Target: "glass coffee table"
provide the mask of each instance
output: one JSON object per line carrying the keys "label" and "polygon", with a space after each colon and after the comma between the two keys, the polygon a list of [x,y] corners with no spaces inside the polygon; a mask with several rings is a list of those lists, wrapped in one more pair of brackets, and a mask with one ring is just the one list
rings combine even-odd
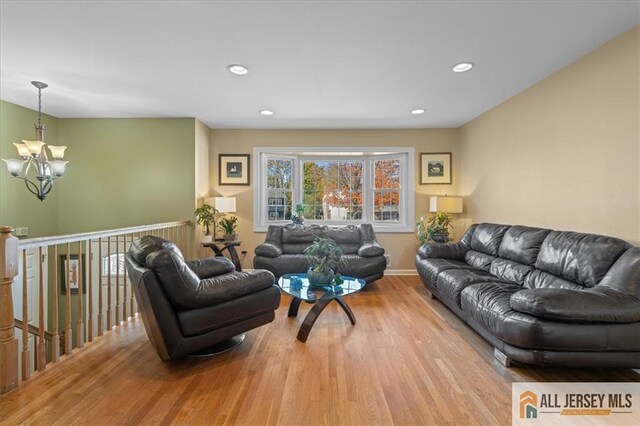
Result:
{"label": "glass coffee table", "polygon": [[308,335],[317,319],[320,314],[331,301],[335,300],[345,312],[353,325],[356,325],[356,319],[352,311],[343,298],[343,297],[361,290],[366,284],[365,280],[345,276],[341,276],[344,282],[336,286],[323,286],[311,285],[308,280],[306,272],[301,274],[287,274],[283,276],[278,280],[278,284],[282,291],[293,296],[288,313],[289,318],[297,316],[299,307],[301,302],[305,301],[314,305],[305,318],[298,332],[297,339],[302,342],[306,342]]}

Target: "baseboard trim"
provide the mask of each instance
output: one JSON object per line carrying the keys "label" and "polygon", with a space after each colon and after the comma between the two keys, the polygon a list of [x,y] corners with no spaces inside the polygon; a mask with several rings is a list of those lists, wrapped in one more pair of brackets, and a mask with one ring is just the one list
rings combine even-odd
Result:
{"label": "baseboard trim", "polygon": [[384,271],[385,275],[394,276],[414,276],[418,275],[418,274],[416,269],[388,269]]}

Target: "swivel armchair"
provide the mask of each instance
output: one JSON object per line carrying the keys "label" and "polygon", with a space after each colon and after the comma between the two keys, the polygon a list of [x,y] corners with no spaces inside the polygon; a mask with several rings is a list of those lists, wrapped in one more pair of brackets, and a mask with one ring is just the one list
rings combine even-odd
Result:
{"label": "swivel armchair", "polygon": [[223,257],[214,257],[186,262],[176,244],[156,236],[145,236],[132,242],[126,257],[126,267],[147,335],[162,360],[167,361],[190,355],[202,355],[222,352],[233,348],[242,342],[245,332],[273,321],[280,302],[280,291],[274,284],[274,277],[271,272],[263,270],[247,272],[237,272],[232,262]]}

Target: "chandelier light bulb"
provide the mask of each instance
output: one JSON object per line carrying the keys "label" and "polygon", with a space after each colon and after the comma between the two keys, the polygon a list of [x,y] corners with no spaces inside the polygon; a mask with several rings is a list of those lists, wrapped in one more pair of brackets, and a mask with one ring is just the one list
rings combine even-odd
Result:
{"label": "chandelier light bulb", "polygon": [[20,157],[25,158],[29,157],[31,154],[27,146],[28,145],[26,145],[22,143],[13,143],[16,147],[18,151]]}
{"label": "chandelier light bulb", "polygon": [[22,170],[23,166],[25,162],[24,160],[12,159],[1,159],[6,163],[9,173],[14,177],[15,177],[19,176]]}
{"label": "chandelier light bulb", "polygon": [[26,140],[22,140],[22,141],[27,147],[31,155],[36,156],[40,154],[43,146],[45,145],[45,143],[39,140],[32,141]]}
{"label": "chandelier light bulb", "polygon": [[48,162],[51,170],[51,173],[57,177],[59,177],[63,175],[65,171],[66,165],[69,161],[56,160]]}
{"label": "chandelier light bulb", "polygon": [[67,147],[65,146],[56,146],[48,145],[48,147],[54,159],[58,160],[64,158],[64,153]]}

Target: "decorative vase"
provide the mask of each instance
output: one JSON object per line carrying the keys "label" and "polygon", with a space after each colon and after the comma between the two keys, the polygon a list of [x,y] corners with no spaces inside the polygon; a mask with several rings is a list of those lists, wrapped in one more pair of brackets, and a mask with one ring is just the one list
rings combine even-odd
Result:
{"label": "decorative vase", "polygon": [[201,241],[203,243],[211,243],[212,241],[212,236],[210,235],[203,235]]}
{"label": "decorative vase", "polygon": [[334,278],[334,273],[331,269],[329,274],[325,274],[317,272],[310,268],[307,272],[307,277],[311,285],[316,285],[323,286],[330,285]]}
{"label": "decorative vase", "polygon": [[224,241],[227,243],[231,243],[235,241],[236,241],[237,235],[237,234],[233,233],[235,234],[225,234],[224,237]]}
{"label": "decorative vase", "polygon": [[292,215],[291,219],[294,224],[300,224],[300,225],[304,224],[304,216],[301,215],[299,216],[295,214],[293,215]]}

